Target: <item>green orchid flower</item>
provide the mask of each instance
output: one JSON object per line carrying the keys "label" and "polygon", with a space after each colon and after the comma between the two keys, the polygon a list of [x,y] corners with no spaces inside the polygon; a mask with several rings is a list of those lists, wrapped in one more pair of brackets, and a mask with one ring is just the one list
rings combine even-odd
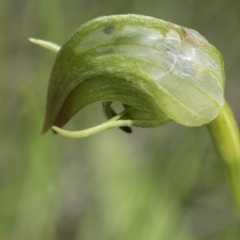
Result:
{"label": "green orchid flower", "polygon": [[[217,49],[207,41],[204,37],[194,30],[151,17],[130,14],[128,15],[117,15],[97,18],[84,24],[72,34],[63,46],[59,46],[53,43],[41,40],[30,39],[30,41],[54,51],[57,55],[50,78],[48,90],[46,113],[43,129],[43,133],[52,127],[57,132],[67,137],[78,138],[89,136],[108,129],[121,127],[125,132],[131,132],[130,126],[147,128],[160,126],[173,121],[185,126],[194,127],[207,124],[211,136],[222,162],[240,215],[240,155],[239,130],[233,115],[224,97],[225,76],[223,58]],[[94,102],[103,102],[103,107],[108,121],[95,127],[85,130],[73,132],[61,129],[78,111]],[[119,102],[123,104],[124,110],[117,114],[111,106],[112,102]]]}

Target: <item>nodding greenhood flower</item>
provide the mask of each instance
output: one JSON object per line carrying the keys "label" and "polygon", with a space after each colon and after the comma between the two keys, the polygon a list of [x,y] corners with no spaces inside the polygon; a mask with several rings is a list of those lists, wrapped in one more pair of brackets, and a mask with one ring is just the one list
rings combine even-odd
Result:
{"label": "nodding greenhood flower", "polygon": [[[55,63],[51,74],[48,91],[46,114],[43,132],[45,132],[52,126],[62,127],[80,110],[91,103],[103,101],[104,109],[108,118],[116,117],[108,123],[107,128],[128,126],[149,127],[159,126],[172,121],[188,126],[198,126],[211,122],[219,113],[224,103],[224,85],[225,77],[222,57],[218,50],[196,31],[161,20],[155,18],[131,14],[129,15],[119,15],[97,18],[82,25],[67,41],[58,51],[58,47],[48,42],[45,46],[58,52]],[[126,110],[118,116],[111,107],[111,102],[121,102]],[[38,44],[44,46],[44,42]]]}
{"label": "nodding greenhood flower", "polygon": [[[43,130],[45,133],[51,126],[57,132],[65,136],[74,138],[85,137],[112,128],[120,127],[127,132],[131,132],[130,126],[145,127],[155,127],[173,121],[186,126],[198,126],[206,124],[224,167],[231,190],[240,214],[240,157],[239,130],[233,115],[224,98],[224,85],[225,79],[223,61],[221,55],[215,47],[196,31],[154,18],[136,15],[114,15],[116,16],[101,17],[90,21],[81,26],[67,41],[62,47],[50,42],[30,38],[30,41],[56,52],[57,56],[51,75],[48,91],[46,114]],[[92,103],[103,101],[103,107],[106,115],[110,120],[98,126],[85,130],[72,132],[61,129],[79,110]],[[123,104],[124,110],[118,114],[111,107],[112,102],[119,102]]]}

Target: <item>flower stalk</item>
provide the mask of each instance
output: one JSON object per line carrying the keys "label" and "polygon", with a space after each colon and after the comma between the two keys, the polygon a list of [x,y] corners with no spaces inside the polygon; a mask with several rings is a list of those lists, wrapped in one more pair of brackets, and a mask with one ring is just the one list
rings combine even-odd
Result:
{"label": "flower stalk", "polygon": [[226,175],[227,180],[237,207],[239,216],[240,218],[240,143],[239,132],[237,124],[229,105],[226,102],[224,106],[217,117],[210,123],[207,126],[213,142],[221,162]]}

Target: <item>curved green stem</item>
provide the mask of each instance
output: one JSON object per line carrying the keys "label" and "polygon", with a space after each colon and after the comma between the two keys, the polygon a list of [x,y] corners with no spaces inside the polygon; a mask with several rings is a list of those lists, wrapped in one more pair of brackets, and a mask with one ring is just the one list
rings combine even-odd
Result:
{"label": "curved green stem", "polygon": [[217,118],[208,124],[208,128],[216,149],[221,160],[231,191],[237,207],[240,218],[240,145],[239,130],[236,122],[232,112],[230,108],[226,102]]}

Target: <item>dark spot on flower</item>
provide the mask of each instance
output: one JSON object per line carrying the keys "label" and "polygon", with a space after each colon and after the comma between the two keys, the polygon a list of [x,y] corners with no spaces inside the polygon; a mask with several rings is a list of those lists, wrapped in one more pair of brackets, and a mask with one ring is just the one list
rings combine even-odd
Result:
{"label": "dark spot on flower", "polygon": [[114,32],[116,28],[113,26],[108,26],[109,27],[105,27],[103,30],[104,33],[108,34],[112,34]]}

